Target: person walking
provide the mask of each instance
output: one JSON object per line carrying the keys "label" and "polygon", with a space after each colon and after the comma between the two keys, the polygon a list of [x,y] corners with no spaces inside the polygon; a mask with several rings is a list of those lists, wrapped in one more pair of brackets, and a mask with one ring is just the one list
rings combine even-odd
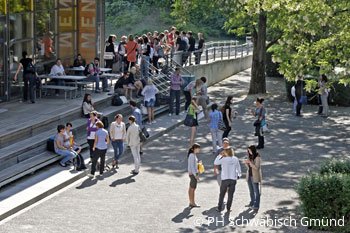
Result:
{"label": "person walking", "polygon": [[133,156],[135,167],[135,169],[131,171],[131,174],[136,175],[139,173],[140,166],[141,162],[140,151],[140,140],[139,133],[141,129],[140,129],[139,125],[136,124],[136,119],[134,116],[130,116],[129,118],[129,122],[130,126],[128,128],[126,136],[127,143],[130,147]]}
{"label": "person walking", "polygon": [[223,150],[223,156],[219,156],[215,159],[214,164],[215,165],[221,165],[222,170],[221,173],[221,180],[222,180],[220,188],[219,200],[218,204],[217,211],[220,212],[224,209],[223,206],[223,202],[226,192],[228,193],[227,205],[226,206],[227,212],[230,212],[232,204],[234,192],[235,192],[235,188],[237,181],[241,175],[241,169],[240,164],[238,158],[234,156],[234,153],[232,148],[228,148]]}
{"label": "person walking", "polygon": [[248,170],[247,171],[246,178],[249,190],[250,196],[250,203],[245,207],[248,207],[256,211],[258,211],[260,206],[260,196],[259,183],[261,184],[262,179],[261,164],[261,157],[256,148],[254,145],[252,145],[248,147],[247,152],[248,157],[244,162]]}
{"label": "person walking", "polygon": [[223,138],[227,138],[230,131],[231,131],[232,127],[232,121],[233,117],[231,105],[233,104],[233,96],[228,96],[222,110],[223,116],[223,120],[225,124],[226,129],[223,134],[222,136]]}
{"label": "person walking", "polygon": [[321,100],[322,107],[322,111],[321,116],[324,117],[328,117],[329,113],[328,97],[329,93],[327,86],[327,84],[328,80],[326,75],[321,75],[321,79],[319,82],[319,92]]}
{"label": "person walking", "polygon": [[191,147],[188,152],[188,172],[190,180],[188,193],[189,197],[189,207],[192,208],[197,207],[201,207],[195,203],[195,191],[197,187],[197,182],[199,181],[198,162],[199,162],[197,156],[200,151],[200,146],[198,143],[194,143]]}
{"label": "person walking", "polygon": [[124,143],[126,136],[126,127],[124,122],[123,121],[123,117],[121,114],[117,114],[114,119],[114,122],[111,123],[110,129],[110,133],[111,141],[114,151],[114,160],[112,164],[113,168],[116,167],[118,170],[119,159],[123,153],[124,149]]}
{"label": "person walking", "polygon": [[143,88],[141,93],[144,97],[144,104],[147,109],[148,117],[148,123],[150,124],[155,123],[154,116],[154,108],[156,99],[156,95],[159,91],[157,87],[154,85],[152,80],[150,79],[149,78],[147,85]]}
{"label": "person walking", "polygon": [[175,101],[175,114],[178,115],[179,115],[180,111],[180,101],[181,89],[181,85],[183,85],[183,82],[182,77],[180,73],[180,68],[179,66],[175,68],[175,74],[174,72],[171,76],[170,85],[170,92],[169,111],[169,116],[171,116],[174,112],[173,106],[174,104],[174,99]]}
{"label": "person walking", "polygon": [[190,144],[191,145],[193,145],[196,134],[198,124],[197,113],[196,113],[198,109],[198,105],[196,103],[196,99],[194,98],[192,98],[192,101],[188,108],[188,113],[186,114],[190,115],[193,119],[193,123],[191,127]]}
{"label": "person walking", "polygon": [[253,110],[252,109],[252,114],[258,119],[254,122],[255,130],[255,136],[258,136],[258,146],[255,148],[259,149],[263,149],[264,147],[264,135],[262,129],[266,124],[266,111],[263,105],[264,98],[257,98],[256,103],[255,101],[256,107],[255,111]]}
{"label": "person walking", "polygon": [[27,55],[28,55],[26,51],[22,51],[22,58],[20,61],[18,68],[14,77],[14,81],[18,81],[18,74],[21,69],[23,69],[23,80],[24,84],[23,93],[23,102],[27,102],[28,98],[28,90],[29,92],[29,97],[31,102],[35,104],[35,98],[36,78],[36,72],[34,64],[32,59],[27,57]]}
{"label": "person walking", "polygon": [[95,138],[93,148],[93,155],[91,169],[91,174],[89,174],[89,178],[93,178],[96,170],[96,167],[98,159],[100,159],[99,172],[100,175],[103,175],[105,164],[105,158],[109,142],[110,142],[108,131],[104,129],[104,125],[102,122],[98,121],[96,124],[97,130],[95,136]]}
{"label": "person walking", "polygon": [[209,121],[210,119],[209,125],[212,138],[212,141],[213,149],[212,153],[215,154],[217,153],[217,143],[221,148],[222,146],[222,139],[221,130],[219,130],[219,125],[218,127],[219,122],[222,118],[222,114],[221,112],[217,110],[218,106],[215,102],[211,107],[212,110],[209,115]]}
{"label": "person walking", "polygon": [[305,92],[304,87],[305,87],[305,83],[300,76],[298,79],[295,85],[295,97],[297,102],[296,111],[296,116],[301,117],[302,102],[301,97],[304,96],[305,96]]}

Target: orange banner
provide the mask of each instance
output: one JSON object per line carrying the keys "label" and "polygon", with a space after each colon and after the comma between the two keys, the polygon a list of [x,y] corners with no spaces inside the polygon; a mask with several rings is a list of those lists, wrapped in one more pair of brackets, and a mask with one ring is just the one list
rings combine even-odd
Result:
{"label": "orange banner", "polygon": [[91,62],[96,55],[97,42],[96,41],[96,33],[97,28],[96,23],[96,0],[78,0],[78,52],[85,58],[87,62]]}

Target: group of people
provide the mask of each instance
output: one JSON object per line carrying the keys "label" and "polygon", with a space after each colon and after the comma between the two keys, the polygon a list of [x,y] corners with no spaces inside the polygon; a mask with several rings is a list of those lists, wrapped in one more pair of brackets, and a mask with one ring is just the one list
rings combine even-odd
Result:
{"label": "group of people", "polygon": [[196,48],[196,40],[193,35],[192,31],[185,32],[185,31],[180,32],[175,27],[171,27],[170,30],[165,30],[162,32],[154,31],[153,33],[149,32],[140,36],[135,35],[121,36],[120,43],[116,42],[118,36],[114,35],[110,35],[106,42],[104,55],[105,65],[106,68],[113,68],[113,64],[117,65],[119,71],[123,73],[127,70],[130,71],[130,68],[138,64],[140,67],[142,76],[148,78],[150,73],[149,64],[151,64],[157,69],[159,69],[159,63],[168,56],[171,56],[178,65],[183,65],[189,56],[193,53],[195,54],[195,63],[199,65],[204,46],[204,40],[203,33],[198,33],[198,44]]}
{"label": "group of people", "polygon": [[114,117],[114,121],[111,123],[108,132],[105,128],[106,128],[102,121],[101,113],[96,111],[90,94],[85,94],[82,106],[82,113],[87,118],[87,124],[86,128],[87,132],[87,142],[89,146],[91,163],[92,168],[89,176],[93,177],[95,172],[98,159],[100,159],[99,168],[102,175],[105,168],[105,157],[108,145],[111,144],[114,150],[114,159],[112,163],[113,168],[119,168],[119,160],[123,153],[125,142],[130,148],[134,159],[135,169],[130,172],[133,174],[138,174],[141,163],[141,156],[143,153],[141,139],[139,134],[144,127],[142,120],[142,114],[135,101],[130,101],[130,106],[133,114],[128,117],[129,128],[128,129],[123,121],[123,117],[120,113]]}
{"label": "group of people", "polygon": [[[230,212],[232,207],[233,197],[236,187],[237,181],[242,175],[240,163],[239,159],[235,155],[233,148],[229,146],[229,138],[224,138],[221,143],[222,145],[216,154],[217,155],[214,161],[214,173],[217,177],[219,188],[219,194],[218,205],[216,209],[220,213],[224,208],[224,199],[227,192],[227,197],[226,208],[227,212]],[[247,157],[242,161],[245,165],[247,169],[246,178],[250,198],[250,202],[246,206],[257,212],[260,207],[261,183],[262,179],[261,164],[261,157],[257,150],[256,146],[252,145],[247,148]],[[200,151],[200,146],[198,143],[194,143],[188,151],[188,173],[190,180],[188,193],[189,199],[189,208],[201,207],[195,202],[195,192],[200,175],[200,171],[199,169],[201,162],[197,157]]]}
{"label": "group of people", "polygon": [[[303,104],[307,104],[307,99],[306,92],[305,88],[306,84],[302,77],[298,77],[298,80],[297,80],[295,85],[291,88],[291,94],[294,100],[293,103],[293,111],[296,115],[296,116],[300,117],[302,116],[301,112],[302,106]],[[327,87],[328,81],[328,80],[327,76],[323,74],[319,77],[318,84],[318,101],[319,105],[318,114],[322,116],[323,117],[328,117],[329,115],[329,107],[328,103],[329,93],[330,91],[328,85]]]}

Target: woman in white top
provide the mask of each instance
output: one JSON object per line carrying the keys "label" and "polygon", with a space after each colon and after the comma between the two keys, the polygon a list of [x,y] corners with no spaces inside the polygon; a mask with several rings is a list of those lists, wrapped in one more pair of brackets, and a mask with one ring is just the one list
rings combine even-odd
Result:
{"label": "woman in white top", "polygon": [[155,85],[153,83],[151,79],[150,80],[149,78],[148,83],[143,89],[141,93],[144,97],[144,102],[146,108],[147,106],[148,119],[148,124],[155,123],[154,118],[154,108],[156,99],[156,95],[159,91]]}
{"label": "woman in white top", "polygon": [[112,144],[114,151],[114,160],[112,164],[113,167],[119,168],[118,165],[118,161],[124,150],[124,143],[126,136],[126,129],[125,124],[123,121],[123,117],[121,114],[117,114],[114,119],[115,121],[111,123],[110,130],[110,135]]}
{"label": "woman in white top", "polygon": [[200,145],[196,143],[194,143],[188,152],[188,173],[190,178],[189,191],[188,189],[189,201],[189,207],[192,208],[197,207],[201,207],[195,203],[195,190],[197,186],[197,183],[199,179],[198,166],[198,161],[197,154],[199,153],[200,149]]}
{"label": "woman in white top", "polygon": [[87,118],[91,117],[90,116],[90,113],[95,110],[93,106],[93,104],[92,99],[90,94],[85,94],[84,97],[83,101],[82,106],[83,115]]}

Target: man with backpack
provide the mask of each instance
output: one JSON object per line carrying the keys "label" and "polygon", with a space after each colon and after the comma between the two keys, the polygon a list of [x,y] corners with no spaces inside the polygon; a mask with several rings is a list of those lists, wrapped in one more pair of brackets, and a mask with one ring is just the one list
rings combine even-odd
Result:
{"label": "man with backpack", "polygon": [[103,92],[109,92],[108,87],[107,78],[101,78],[101,74],[100,67],[99,63],[100,61],[98,57],[94,57],[94,62],[89,64],[85,67],[84,74],[85,75],[87,76],[87,81],[94,81],[96,85],[95,86],[95,93],[100,93],[101,91],[99,87],[100,77],[102,80]]}

